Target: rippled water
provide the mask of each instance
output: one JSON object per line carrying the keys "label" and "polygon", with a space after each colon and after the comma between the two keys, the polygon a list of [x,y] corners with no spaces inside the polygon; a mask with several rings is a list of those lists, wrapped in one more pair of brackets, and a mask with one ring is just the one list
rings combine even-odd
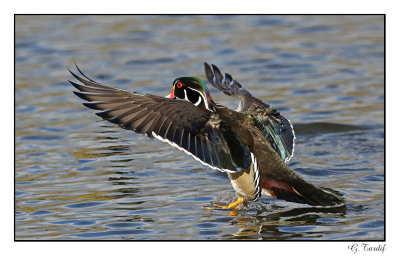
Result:
{"label": "rippled water", "polygon": [[[384,237],[384,16],[176,16],[16,16],[15,61],[16,73],[15,96],[15,236],[16,240],[33,239],[239,239],[303,239],[380,240]],[[192,158],[161,143],[119,128],[100,119],[80,104],[67,80],[72,79],[67,70],[77,62],[84,71],[101,82],[141,93],[167,95],[174,77],[192,75],[204,79],[203,61],[216,64],[225,72],[229,72],[257,97],[271,104],[293,122],[297,137],[294,157],[288,165],[310,182],[342,191],[347,204],[341,208],[316,208],[269,199],[262,199],[237,212],[204,209],[213,201],[227,203],[235,199],[235,195],[226,174],[204,167]],[[235,108],[239,102],[211,88],[211,94],[216,102]]]}

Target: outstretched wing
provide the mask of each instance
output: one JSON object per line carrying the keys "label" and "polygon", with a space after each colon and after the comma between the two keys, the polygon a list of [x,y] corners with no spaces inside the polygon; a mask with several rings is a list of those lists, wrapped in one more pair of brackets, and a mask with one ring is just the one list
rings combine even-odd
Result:
{"label": "outstretched wing", "polygon": [[[212,64],[211,66],[205,62],[204,65],[205,69],[205,73],[208,80],[212,85],[224,93],[224,94],[238,98],[241,98],[241,102],[239,108],[243,107],[248,105],[254,100],[252,96],[248,91],[243,89],[240,83],[233,79],[231,75],[226,72],[223,76],[218,67]],[[242,110],[237,110],[240,111]]]}
{"label": "outstretched wing", "polygon": [[230,74],[226,73],[223,75],[216,65],[204,63],[206,76],[209,82],[215,87],[220,90],[225,94],[242,99],[237,110],[243,113],[255,115],[255,123],[256,125],[264,135],[266,139],[270,142],[272,147],[285,162],[289,161],[293,155],[294,149],[295,134],[292,126],[289,120],[284,117],[269,105],[256,98],[248,91],[242,88],[241,84],[232,78]]}
{"label": "outstretched wing", "polygon": [[95,114],[112,123],[118,124],[122,128],[134,131],[141,134],[145,134],[151,138],[156,138],[169,144],[185,152],[204,164],[212,168],[227,172],[237,172],[242,168],[247,169],[250,165],[249,161],[250,155],[246,146],[242,148],[244,157],[242,162],[238,162],[231,158],[230,148],[226,141],[214,124],[219,122],[218,117],[211,113],[209,114],[204,112],[188,101],[171,99],[153,95],[142,95],[104,85],[97,82],[84,75],[77,67],[83,78],[70,71],[73,76],[82,83],[80,84],[70,81],[69,82],[80,91],[73,91],[79,97],[86,101],[83,105],[94,110],[101,110]]}

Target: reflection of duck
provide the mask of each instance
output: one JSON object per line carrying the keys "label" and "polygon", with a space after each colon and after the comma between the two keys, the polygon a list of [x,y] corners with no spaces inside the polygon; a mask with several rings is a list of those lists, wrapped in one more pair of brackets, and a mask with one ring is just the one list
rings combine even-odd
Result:
{"label": "reflection of duck", "polygon": [[291,123],[272,107],[253,96],[228,74],[223,75],[215,65],[210,66],[205,62],[205,72],[208,80],[212,85],[226,94],[242,99],[236,112],[214,102],[204,82],[196,77],[181,77],[174,80],[171,92],[167,98],[153,95],[143,95],[103,85],[91,79],[85,75],[77,68],[83,77],[70,73],[83,84],[69,82],[81,92],[74,92],[77,96],[89,102],[83,103],[86,107],[101,111],[96,114],[104,119],[116,124],[123,128],[161,140],[187,153],[207,166],[227,173],[238,196],[238,200],[230,205],[219,207],[232,209],[248,202],[259,198],[261,194],[284,200],[312,205],[331,206],[343,204],[343,199],[338,193],[330,189],[317,187],[307,182],[288,167],[286,163],[293,156],[294,142],[294,132]]}
{"label": "reflection of duck", "polygon": [[[282,206],[271,204],[259,204],[258,205],[255,213],[250,214],[248,213],[255,210],[249,209],[249,211],[243,212],[243,216],[240,214],[234,217],[234,222],[238,230],[230,235],[238,239],[252,239],[256,240],[263,239],[271,240],[288,239],[302,239],[310,236],[316,238],[321,237],[325,237],[331,232],[337,233],[335,222],[338,221],[346,215],[346,206],[334,207],[300,207],[282,211]],[[325,217],[334,222],[323,222]],[[227,237],[224,239],[231,239],[231,237]]]}

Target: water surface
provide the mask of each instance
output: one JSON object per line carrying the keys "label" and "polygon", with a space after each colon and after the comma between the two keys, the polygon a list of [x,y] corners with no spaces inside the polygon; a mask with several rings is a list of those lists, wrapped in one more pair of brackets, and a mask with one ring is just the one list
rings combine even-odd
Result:
{"label": "water surface", "polygon": [[[16,16],[15,58],[16,72],[15,98],[15,239],[20,240],[30,239],[53,240],[149,239],[190,240],[250,239],[283,240],[380,240],[384,238],[384,35],[383,16]],[[204,167],[189,156],[155,140],[119,128],[100,119],[80,104],[67,80],[72,78],[67,71],[76,61],[86,73],[101,82],[124,89],[160,95],[168,94],[175,76],[196,76],[205,80],[203,61],[217,64],[223,71],[230,73],[257,97],[271,104],[294,123],[297,138],[294,157],[288,165],[312,183],[333,188],[343,193],[347,206],[339,208],[320,208],[264,198],[235,213],[221,210],[208,211],[204,208],[212,202],[230,203],[236,196],[226,174]],[[214,101],[235,109],[237,100],[210,88]]]}

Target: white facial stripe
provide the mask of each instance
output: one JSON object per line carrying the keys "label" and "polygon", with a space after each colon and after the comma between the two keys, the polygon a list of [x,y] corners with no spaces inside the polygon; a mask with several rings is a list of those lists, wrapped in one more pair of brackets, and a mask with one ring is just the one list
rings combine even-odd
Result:
{"label": "white facial stripe", "polygon": [[200,105],[202,98],[200,95],[199,98],[197,102],[193,104],[196,106]]}
{"label": "white facial stripe", "polygon": [[185,98],[184,99],[188,101],[190,100],[188,99],[186,90],[184,89]]}
{"label": "white facial stripe", "polygon": [[[206,108],[211,111],[213,112],[214,111],[210,109],[206,98],[205,99],[204,94],[197,90],[192,88],[190,88],[190,89],[199,93],[199,94],[203,99],[205,103]],[[185,96],[186,98],[186,95]]]}

